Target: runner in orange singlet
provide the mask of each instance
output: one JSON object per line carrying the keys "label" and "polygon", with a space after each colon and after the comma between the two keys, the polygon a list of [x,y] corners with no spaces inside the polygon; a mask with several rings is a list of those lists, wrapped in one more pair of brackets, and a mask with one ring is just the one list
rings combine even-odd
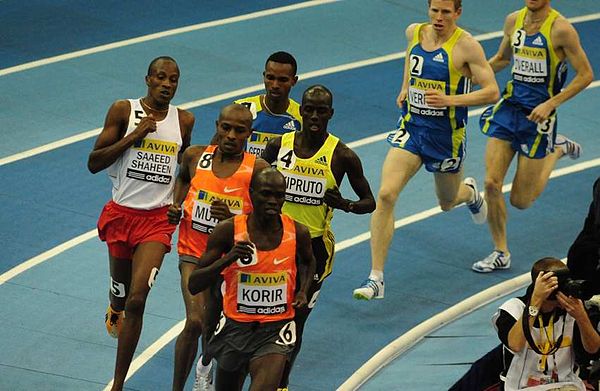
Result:
{"label": "runner in orange singlet", "polygon": [[241,390],[247,373],[251,375],[250,391],[276,391],[286,362],[296,342],[295,309],[306,306],[308,289],[315,270],[315,263],[308,228],[281,213],[286,188],[284,176],[273,168],[267,168],[254,176],[250,190],[254,211],[248,215],[237,216],[219,223],[209,238],[207,248],[199,262],[199,268],[192,273],[189,282],[189,290],[194,294],[214,284],[221,274],[225,281],[225,291],[223,301],[223,313],[208,347],[209,353],[215,356],[217,362],[216,391]]}
{"label": "runner in orange singlet", "polygon": [[[183,216],[179,230],[178,251],[180,259],[181,287],[186,309],[186,321],[184,329],[177,339],[175,351],[173,390],[182,390],[190,372],[198,349],[198,338],[203,334],[203,347],[206,346],[206,337],[215,323],[219,308],[215,306],[209,289],[196,295],[190,295],[187,284],[191,273],[205,250],[209,235],[218,222],[238,214],[251,212],[252,208],[249,192],[250,183],[253,173],[269,166],[267,162],[251,154],[244,152],[244,145],[251,133],[252,116],[249,110],[242,105],[232,104],[223,108],[216,123],[216,130],[218,145],[200,146],[191,146],[183,156],[181,169],[175,185],[174,204],[169,207],[168,215],[171,223],[178,224],[183,208]],[[211,357],[204,357],[206,366],[198,366],[195,387],[199,389],[212,389]]]}

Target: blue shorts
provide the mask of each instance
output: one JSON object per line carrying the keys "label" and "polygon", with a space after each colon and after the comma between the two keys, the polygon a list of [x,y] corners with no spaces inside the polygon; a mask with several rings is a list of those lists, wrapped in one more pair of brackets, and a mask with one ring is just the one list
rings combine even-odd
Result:
{"label": "blue shorts", "polygon": [[480,117],[480,124],[481,130],[485,135],[510,142],[512,149],[520,154],[533,159],[540,159],[554,152],[554,146],[556,138],[557,118],[555,111],[550,118],[541,124],[538,124],[527,119],[531,111],[525,108],[516,105],[505,100],[501,100],[494,106],[488,107]]}
{"label": "blue shorts", "polygon": [[420,157],[427,171],[432,172],[443,172],[454,173],[459,172],[466,156],[466,136],[465,129],[460,129],[453,132],[443,132],[411,126],[407,124],[402,124],[399,128],[393,131],[388,135],[387,140],[393,147],[403,149]]}

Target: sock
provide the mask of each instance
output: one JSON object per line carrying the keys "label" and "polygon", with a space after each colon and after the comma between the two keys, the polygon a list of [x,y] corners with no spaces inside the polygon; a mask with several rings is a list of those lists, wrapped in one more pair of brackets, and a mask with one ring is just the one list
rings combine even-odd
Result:
{"label": "sock", "polygon": [[115,310],[113,306],[111,305],[113,304],[109,304],[111,312],[116,314],[119,315],[125,310]]}
{"label": "sock", "polygon": [[383,271],[372,269],[370,273],[369,278],[376,281],[383,281]]}
{"label": "sock", "polygon": [[472,191],[472,195],[471,199],[466,203],[469,205],[471,205],[475,203],[477,199],[477,193],[475,189],[473,188],[474,187],[468,186]]}

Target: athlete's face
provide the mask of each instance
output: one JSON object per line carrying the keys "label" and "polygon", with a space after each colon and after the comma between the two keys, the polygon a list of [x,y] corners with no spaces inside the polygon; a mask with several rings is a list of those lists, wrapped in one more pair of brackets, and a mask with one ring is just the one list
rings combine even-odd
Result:
{"label": "athlete's face", "polygon": [[550,0],[526,0],[525,3],[526,7],[531,11],[537,11],[544,8],[545,7],[550,4]]}
{"label": "athlete's face", "polygon": [[160,59],[156,62],[151,69],[151,74],[145,77],[146,83],[148,87],[148,96],[158,103],[161,104],[168,104],[173,98],[177,89],[180,74],[177,64],[172,61]]}
{"label": "athlete's face", "polygon": [[216,128],[218,139],[218,145],[221,152],[225,154],[240,154],[244,149],[245,143],[252,131],[252,114],[247,110],[226,108],[222,112],[219,118],[216,122]]}
{"label": "athlete's face", "polygon": [[456,22],[461,14],[462,8],[455,9],[454,2],[453,0],[432,0],[428,11],[430,19],[430,22],[434,30],[440,33],[444,33],[447,32],[455,26]]}
{"label": "athlete's face", "polygon": [[286,184],[285,180],[282,174],[275,170],[266,169],[270,171],[259,174],[255,181],[251,194],[251,198],[254,210],[255,213],[267,215],[278,215],[281,213],[281,209],[285,200]]}
{"label": "athlete's face", "polygon": [[292,65],[272,61],[268,61],[266,65],[265,70],[263,73],[263,77],[266,93],[272,101],[287,100],[291,89],[297,83],[297,77],[294,73]]}
{"label": "athlete's face", "polygon": [[300,109],[300,111],[303,121],[303,129],[312,132],[319,132],[327,130],[328,121],[332,118],[334,111],[332,107],[331,98],[328,94],[320,90],[313,90],[304,95]]}

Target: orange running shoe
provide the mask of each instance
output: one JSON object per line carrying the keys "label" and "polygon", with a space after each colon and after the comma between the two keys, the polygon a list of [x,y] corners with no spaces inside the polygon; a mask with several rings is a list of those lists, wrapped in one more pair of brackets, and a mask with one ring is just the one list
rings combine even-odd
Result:
{"label": "orange running shoe", "polygon": [[114,338],[118,338],[118,337],[122,322],[125,316],[124,311],[117,311],[113,310],[112,306],[109,304],[106,311],[105,318],[105,323],[107,331],[110,336]]}

